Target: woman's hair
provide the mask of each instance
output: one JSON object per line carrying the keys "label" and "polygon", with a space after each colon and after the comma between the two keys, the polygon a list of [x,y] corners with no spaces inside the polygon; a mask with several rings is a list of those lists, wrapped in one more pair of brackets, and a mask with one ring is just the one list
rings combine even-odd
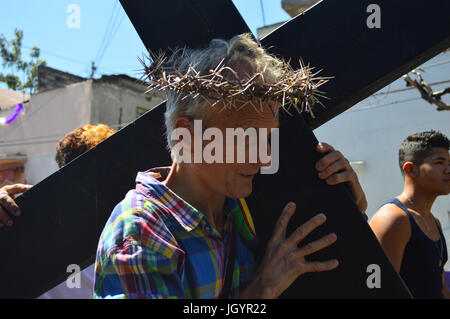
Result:
{"label": "woman's hair", "polygon": [[426,132],[415,133],[408,136],[401,144],[399,150],[399,162],[400,170],[404,176],[403,165],[407,162],[412,162],[418,166],[422,165],[425,158],[432,154],[434,148],[444,148],[448,150],[450,146],[450,141],[445,135],[438,131],[431,130]]}
{"label": "woman's hair", "polygon": [[[283,62],[267,53],[253,38],[251,34],[243,34],[234,37],[228,41],[218,39],[214,39],[205,47],[201,49],[180,49],[174,52],[166,63],[168,66],[173,68],[184,74],[188,73],[190,68],[193,69],[201,75],[207,74],[213,70],[221,63],[235,71],[241,79],[250,78],[257,73],[261,73],[265,83],[274,83],[282,73],[283,69]],[[193,118],[198,118],[204,116],[203,111],[205,107],[210,107],[210,104],[200,96],[194,96],[168,90],[168,98],[166,105],[165,119],[166,135],[169,150],[171,150],[174,144],[171,137],[176,121],[179,117],[185,116]]]}
{"label": "woman's hair", "polygon": [[55,160],[60,168],[88,150],[95,146],[115,133],[116,131],[103,124],[99,124],[97,125],[91,125],[81,126],[68,133],[62,138],[58,142],[56,149],[56,153]]}

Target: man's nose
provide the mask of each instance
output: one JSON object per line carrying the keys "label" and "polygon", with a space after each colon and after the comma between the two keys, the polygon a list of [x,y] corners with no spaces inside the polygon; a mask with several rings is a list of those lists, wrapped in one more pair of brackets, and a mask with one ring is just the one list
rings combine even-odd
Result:
{"label": "man's nose", "polygon": [[446,166],[445,173],[446,174],[450,175],[450,163]]}

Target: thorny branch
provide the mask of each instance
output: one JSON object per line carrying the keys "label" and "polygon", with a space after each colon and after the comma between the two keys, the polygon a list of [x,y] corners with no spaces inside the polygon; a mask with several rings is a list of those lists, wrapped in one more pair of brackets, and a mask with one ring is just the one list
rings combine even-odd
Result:
{"label": "thorny branch", "polygon": [[147,92],[154,89],[163,90],[169,90],[186,94],[184,98],[189,97],[195,98],[200,94],[213,108],[218,102],[223,102],[224,108],[235,107],[239,103],[245,103],[239,107],[250,105],[258,112],[258,106],[262,107],[262,102],[274,102],[281,106],[288,114],[291,107],[295,108],[299,113],[305,111],[309,112],[313,118],[315,117],[312,108],[316,103],[323,105],[315,96],[324,97],[323,93],[317,89],[331,78],[316,77],[317,73],[312,73],[312,68],[306,66],[300,61],[301,68],[295,71],[287,62],[283,61],[282,73],[275,83],[266,83],[262,73],[257,73],[243,78],[238,76],[237,72],[224,64],[223,60],[213,69],[209,70],[208,74],[201,75],[195,70],[195,66],[190,66],[185,74],[171,66],[166,65],[167,57],[163,52],[157,56],[147,57],[151,65],[146,64],[145,59],[140,59],[144,69],[144,80],[149,80]]}

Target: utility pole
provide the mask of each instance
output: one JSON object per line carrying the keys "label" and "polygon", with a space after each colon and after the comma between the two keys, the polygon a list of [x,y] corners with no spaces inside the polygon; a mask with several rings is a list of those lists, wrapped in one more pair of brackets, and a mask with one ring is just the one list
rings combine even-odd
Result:
{"label": "utility pole", "polygon": [[98,67],[95,67],[94,61],[92,61],[91,70],[90,79],[93,79],[94,74],[97,68]]}

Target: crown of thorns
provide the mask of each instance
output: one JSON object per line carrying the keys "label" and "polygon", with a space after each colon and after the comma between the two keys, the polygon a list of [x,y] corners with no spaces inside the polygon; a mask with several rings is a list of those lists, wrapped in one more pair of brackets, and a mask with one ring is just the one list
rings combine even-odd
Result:
{"label": "crown of thorns", "polygon": [[[186,72],[182,72],[168,62],[166,53],[160,53],[156,56],[152,54],[147,57],[149,64],[145,63],[145,58],[139,59],[144,68],[143,73],[144,81],[148,81],[148,89],[146,93],[155,89],[162,90],[169,90],[186,95],[181,99],[201,97],[213,107],[219,102],[223,102],[224,108],[239,106],[239,110],[249,104],[258,112],[263,108],[262,102],[276,102],[287,114],[293,108],[300,113],[306,111],[314,118],[313,107],[316,103],[323,105],[317,97],[327,98],[317,89],[331,78],[329,77],[315,77],[319,72],[313,73],[311,67],[306,65],[300,60],[300,69],[294,70],[287,61],[282,60],[281,74],[277,79],[276,83],[265,83],[263,73],[259,72],[241,79],[235,70],[225,65],[223,58],[214,69],[209,70],[208,74],[202,75],[195,69],[195,65],[190,65]],[[278,111],[271,109],[274,115]]]}

